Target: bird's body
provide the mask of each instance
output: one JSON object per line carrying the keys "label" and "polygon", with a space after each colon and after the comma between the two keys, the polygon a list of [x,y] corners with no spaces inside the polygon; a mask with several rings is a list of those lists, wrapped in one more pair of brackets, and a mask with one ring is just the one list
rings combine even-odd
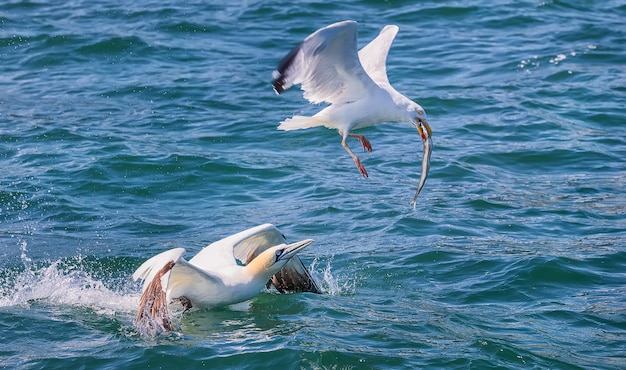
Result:
{"label": "bird's body", "polygon": [[426,120],[426,115],[422,107],[395,90],[389,82],[386,71],[386,60],[389,49],[398,31],[398,27],[394,25],[385,26],[377,37],[357,52],[357,23],[353,21],[343,21],[325,27],[311,34],[282,60],[273,75],[274,79],[273,84],[275,91],[280,94],[293,85],[300,84],[306,99],[315,104],[325,102],[331,104],[312,117],[304,116],[294,116],[283,121],[278,128],[282,130],[291,130],[322,126],[337,129],[342,138],[342,145],[351,156],[362,175],[368,177],[367,172],[359,159],[348,146],[347,137],[355,137],[360,141],[364,149],[371,152],[372,148],[368,140],[362,135],[352,134],[351,131],[385,122],[398,121],[410,122],[418,129],[424,143],[424,156],[420,183],[413,201],[414,205],[428,174],[430,156],[432,149],[431,130]]}
{"label": "bird's body", "polygon": [[266,286],[274,285],[279,292],[292,291],[307,291],[319,293],[320,290],[296,254],[314,241],[309,239],[287,245],[284,237],[273,225],[265,224],[244,231],[210,244],[188,261],[183,258],[184,248],[176,248],[161,253],[144,262],[133,275],[134,280],[140,279],[144,280],[143,292],[137,317],[138,322],[145,321],[152,325],[156,324],[166,330],[172,330],[169,307],[172,303],[180,303],[185,311],[194,308],[210,308],[230,305],[248,300],[257,295]]}

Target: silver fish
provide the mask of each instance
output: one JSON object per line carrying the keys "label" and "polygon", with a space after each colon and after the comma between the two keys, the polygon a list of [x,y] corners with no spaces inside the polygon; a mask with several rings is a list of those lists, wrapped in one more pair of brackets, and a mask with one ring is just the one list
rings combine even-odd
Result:
{"label": "silver fish", "polygon": [[430,159],[432,152],[432,132],[427,122],[423,120],[419,120],[415,126],[419,133],[423,141],[423,156],[421,174],[420,180],[414,197],[411,203],[415,209],[416,207],[417,198],[421,191],[423,187],[428,176],[430,165]]}

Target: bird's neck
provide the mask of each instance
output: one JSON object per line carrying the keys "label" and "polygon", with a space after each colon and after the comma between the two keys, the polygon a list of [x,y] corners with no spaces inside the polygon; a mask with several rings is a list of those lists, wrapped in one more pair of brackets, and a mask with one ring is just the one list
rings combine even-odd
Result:
{"label": "bird's neck", "polygon": [[403,110],[410,111],[412,111],[415,104],[414,102],[403,95],[394,90],[393,91],[392,95],[391,93],[392,98],[396,104],[399,108],[403,108]]}
{"label": "bird's neck", "polygon": [[258,256],[257,258],[244,267],[243,268],[243,272],[240,276],[247,284],[254,285],[259,285],[259,289],[264,285],[274,273],[265,264],[257,262]]}

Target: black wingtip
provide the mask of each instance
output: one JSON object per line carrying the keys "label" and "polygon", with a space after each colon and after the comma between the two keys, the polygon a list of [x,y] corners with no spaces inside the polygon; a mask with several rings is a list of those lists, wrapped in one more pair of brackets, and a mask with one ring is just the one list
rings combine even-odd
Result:
{"label": "black wingtip", "polygon": [[284,76],[276,71],[274,71],[277,76],[272,83],[274,91],[278,94],[280,94],[285,91],[284,84],[285,80]]}
{"label": "black wingtip", "polygon": [[277,69],[273,73],[274,80],[272,84],[275,91],[279,94],[285,91],[285,86],[286,72],[288,68],[292,65],[294,60],[300,49],[302,43],[291,50],[279,63]]}

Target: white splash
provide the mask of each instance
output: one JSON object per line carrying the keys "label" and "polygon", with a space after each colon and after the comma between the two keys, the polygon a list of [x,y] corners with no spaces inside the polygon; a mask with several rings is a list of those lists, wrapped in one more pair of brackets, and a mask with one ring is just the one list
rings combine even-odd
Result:
{"label": "white splash", "polygon": [[326,261],[326,265],[320,272],[317,268],[317,264],[320,262],[319,258],[315,258],[309,268],[315,280],[320,283],[323,293],[332,295],[353,294],[355,287],[355,283],[353,279],[350,279],[344,276],[335,276],[332,272],[331,264],[333,257]]}
{"label": "white splash", "polygon": [[65,269],[61,261],[56,261],[46,267],[36,268],[26,265],[26,269],[12,278],[4,277],[2,283],[4,285],[3,294],[0,298],[0,307],[17,306],[29,306],[35,302],[43,302],[49,304],[76,307],[89,308],[100,314],[112,315],[118,313],[129,313],[136,310],[138,295],[114,290],[108,287],[101,281],[95,279],[79,269]]}

